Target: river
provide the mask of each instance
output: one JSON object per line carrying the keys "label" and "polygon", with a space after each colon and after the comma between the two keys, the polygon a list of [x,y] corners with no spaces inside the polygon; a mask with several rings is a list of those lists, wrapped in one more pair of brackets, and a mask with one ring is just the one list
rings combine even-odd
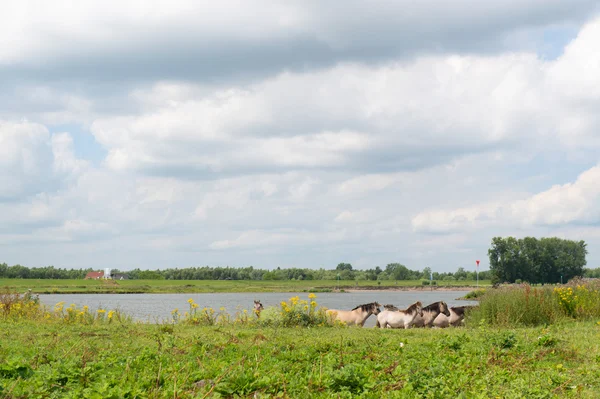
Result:
{"label": "river", "polygon": [[[74,304],[79,308],[86,305],[93,311],[100,309],[117,309],[139,321],[154,323],[160,323],[171,319],[171,312],[177,308],[182,314],[189,309],[188,299],[193,299],[201,308],[208,307],[218,310],[223,306],[229,314],[233,315],[238,311],[246,310],[251,311],[254,299],[260,300],[265,307],[278,306],[280,302],[297,295],[302,299],[308,299],[308,293],[212,293],[190,294],[41,294],[39,299],[42,303],[51,307],[60,302],[65,302],[65,307]],[[317,293],[316,301],[321,306],[338,309],[351,309],[359,305],[376,301],[382,304],[393,304],[400,308],[405,308],[417,301],[421,301],[424,306],[437,301],[444,301],[450,306],[456,306],[476,304],[477,302],[456,299],[465,295],[466,291],[443,291],[364,291],[345,293]],[[373,326],[376,318],[370,317],[365,326]]]}

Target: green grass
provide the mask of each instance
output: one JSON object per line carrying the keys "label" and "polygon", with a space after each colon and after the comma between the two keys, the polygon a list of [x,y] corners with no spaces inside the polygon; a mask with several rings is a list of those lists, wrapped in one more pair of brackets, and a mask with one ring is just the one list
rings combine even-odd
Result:
{"label": "green grass", "polygon": [[[404,281],[380,281],[357,281],[313,280],[298,281],[292,280],[283,281],[209,280],[122,280],[118,281],[90,280],[56,280],[34,279],[0,279],[0,288],[6,288],[23,292],[30,288],[35,293],[178,293],[238,292],[324,292],[339,289],[381,289],[408,288],[431,289],[431,287],[423,287],[420,280]],[[437,288],[468,287],[475,287],[476,281],[439,281]],[[479,286],[490,286],[490,281],[480,281]]]}
{"label": "green grass", "polygon": [[407,398],[598,398],[600,390],[600,327],[592,322],[573,322],[542,328],[503,329],[481,328],[390,330],[351,328],[278,328],[236,325],[204,327],[184,325],[116,324],[88,326],[75,324],[20,322],[16,324],[0,321],[0,398],[166,398],[255,397],[326,398],[332,397]]}

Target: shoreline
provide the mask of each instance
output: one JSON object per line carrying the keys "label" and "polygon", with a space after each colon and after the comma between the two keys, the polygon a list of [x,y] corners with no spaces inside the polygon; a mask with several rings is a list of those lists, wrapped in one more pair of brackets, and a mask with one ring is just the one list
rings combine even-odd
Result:
{"label": "shoreline", "polygon": [[[453,286],[439,286],[435,287],[427,286],[421,287],[363,287],[341,288],[340,290],[336,290],[336,292],[342,291],[350,293],[357,292],[367,292],[390,291],[468,291],[472,291],[477,289],[477,287],[461,286],[451,287]],[[479,287],[480,289],[485,287]]]}

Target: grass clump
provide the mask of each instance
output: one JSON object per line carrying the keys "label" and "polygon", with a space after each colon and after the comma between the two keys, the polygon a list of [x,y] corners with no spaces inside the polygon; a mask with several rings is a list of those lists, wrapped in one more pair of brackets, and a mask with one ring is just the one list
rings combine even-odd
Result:
{"label": "grass clump", "polygon": [[222,325],[246,325],[292,327],[300,327],[323,326],[330,325],[325,308],[319,306],[315,300],[317,296],[313,293],[309,293],[308,300],[302,300],[297,296],[291,298],[287,301],[283,301],[276,307],[269,307],[258,313],[254,312],[249,313],[247,310],[237,311],[234,316],[230,316],[223,307],[217,311],[211,308],[205,308],[201,309],[191,298],[188,300],[189,308],[182,316],[177,308],[172,311],[173,322],[178,323],[207,326]]}
{"label": "grass clump", "polygon": [[462,299],[475,300],[477,300],[484,296],[486,293],[487,292],[486,289],[476,289],[478,290],[474,290],[467,293]]}
{"label": "grass clump", "polygon": [[474,325],[485,323],[505,327],[549,325],[568,319],[575,319],[588,320],[600,317],[600,286],[580,281],[576,281],[569,285],[558,287],[549,286],[535,287],[525,284],[519,286],[505,287],[487,290],[485,294],[480,298],[478,307],[468,313],[468,322]]}

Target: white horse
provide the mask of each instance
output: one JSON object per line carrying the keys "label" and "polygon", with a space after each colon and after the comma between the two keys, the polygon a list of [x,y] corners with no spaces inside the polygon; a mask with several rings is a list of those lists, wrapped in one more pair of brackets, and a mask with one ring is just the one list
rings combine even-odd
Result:
{"label": "white horse", "polygon": [[435,319],[441,314],[450,317],[451,314],[447,305],[444,301],[439,301],[422,308],[422,316],[419,315],[415,317],[413,324],[416,327],[431,327],[433,324]]}
{"label": "white horse", "polygon": [[377,315],[377,327],[382,328],[403,328],[407,329],[411,327],[417,314],[422,316],[422,302],[416,302],[410,306],[405,310],[400,310],[396,311],[390,310],[385,310]]}
{"label": "white horse", "polygon": [[461,306],[457,307],[449,307],[449,315],[439,314],[435,319],[432,326],[443,328],[451,326],[461,326],[465,316],[467,310],[476,307],[474,306]]}
{"label": "white horse", "polygon": [[332,309],[328,309],[326,312],[331,319],[340,321],[348,325],[358,325],[362,327],[369,316],[373,314],[377,315],[381,312],[379,308],[381,305],[376,302],[360,305],[349,311]]}

